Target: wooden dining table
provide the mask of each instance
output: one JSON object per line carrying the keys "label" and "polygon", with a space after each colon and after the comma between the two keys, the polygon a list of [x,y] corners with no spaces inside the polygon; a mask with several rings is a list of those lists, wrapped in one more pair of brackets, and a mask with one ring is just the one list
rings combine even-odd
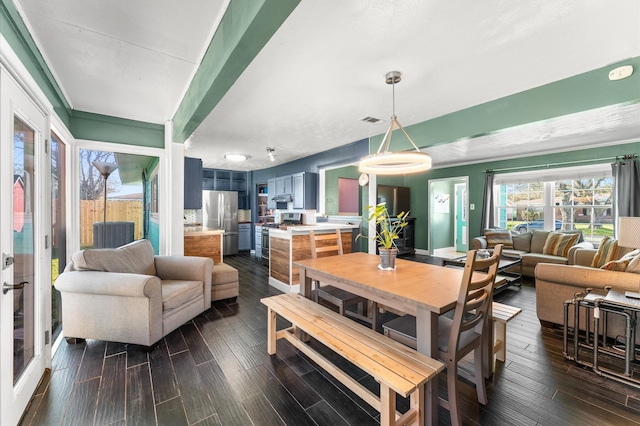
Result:
{"label": "wooden dining table", "polygon": [[[298,261],[294,265],[300,268],[300,291],[303,296],[311,299],[312,281],[316,280],[322,284],[340,288],[396,310],[416,316],[417,351],[436,359],[438,351],[438,317],[455,307],[461,284],[463,269],[447,267],[397,259],[396,269],[392,271],[378,269],[379,256],[365,253],[352,253],[343,255]],[[437,381],[433,380],[427,386],[425,398],[425,424],[438,425]]]}

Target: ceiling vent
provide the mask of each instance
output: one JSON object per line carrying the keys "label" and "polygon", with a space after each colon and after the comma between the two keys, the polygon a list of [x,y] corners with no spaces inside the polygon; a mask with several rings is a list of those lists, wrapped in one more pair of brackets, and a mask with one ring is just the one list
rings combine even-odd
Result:
{"label": "ceiling vent", "polygon": [[373,117],[367,116],[360,119],[360,121],[361,121],[374,124],[379,124],[379,123],[384,121],[384,120]]}

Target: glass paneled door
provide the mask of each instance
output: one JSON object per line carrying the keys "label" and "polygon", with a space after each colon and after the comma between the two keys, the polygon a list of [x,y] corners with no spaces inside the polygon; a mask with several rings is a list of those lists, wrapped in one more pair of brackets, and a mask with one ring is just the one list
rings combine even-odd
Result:
{"label": "glass paneled door", "polygon": [[48,179],[44,179],[50,169],[50,162],[46,159],[43,134],[46,128],[46,116],[7,73],[0,68],[0,203],[0,250],[3,258],[0,265],[2,288],[0,295],[0,369],[3,373],[0,377],[0,424],[13,425],[17,424],[43,373],[50,357],[50,347],[47,343],[47,304],[43,302],[50,297],[51,276],[46,267],[50,254],[50,248],[46,247],[45,230],[50,229],[50,208],[45,207],[49,202],[50,196],[43,189]]}

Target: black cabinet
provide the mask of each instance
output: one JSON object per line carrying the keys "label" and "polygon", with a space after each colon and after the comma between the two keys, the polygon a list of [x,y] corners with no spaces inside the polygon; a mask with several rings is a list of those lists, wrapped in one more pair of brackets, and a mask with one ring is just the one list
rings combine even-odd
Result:
{"label": "black cabinet", "polygon": [[202,209],[202,159],[184,157],[184,209]]}

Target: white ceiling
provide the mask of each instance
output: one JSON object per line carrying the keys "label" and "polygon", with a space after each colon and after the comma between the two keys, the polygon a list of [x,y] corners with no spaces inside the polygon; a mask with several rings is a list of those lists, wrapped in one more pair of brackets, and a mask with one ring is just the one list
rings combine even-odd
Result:
{"label": "white ceiling", "polygon": [[[202,158],[206,167],[252,170],[269,167],[385,132],[391,112],[391,88],[383,82],[387,71],[400,70],[404,79],[396,88],[396,111],[401,124],[407,126],[640,55],[640,3],[636,0],[542,0],[534,1],[488,0],[477,2],[442,0],[303,0],[186,143],[187,155]],[[74,109],[157,123],[171,119],[227,5],[227,0],[193,0],[187,3],[167,0],[112,1],[86,0],[15,0],[47,61]],[[587,139],[580,114],[539,125],[545,129],[527,128],[537,134],[528,138],[496,137],[459,141],[449,148],[429,147],[435,167],[478,161],[490,151],[507,146],[518,156],[526,156],[544,147],[543,141],[553,147],[559,136],[596,145],[640,136],[637,107],[634,111],[608,111],[609,115],[623,114],[631,122],[624,125],[614,121]],[[224,153],[244,153],[250,157],[244,164],[224,161]],[[376,126],[358,121],[366,115],[386,120]],[[276,162],[268,162],[266,147],[275,147]],[[422,147],[429,142],[416,141]]]}

